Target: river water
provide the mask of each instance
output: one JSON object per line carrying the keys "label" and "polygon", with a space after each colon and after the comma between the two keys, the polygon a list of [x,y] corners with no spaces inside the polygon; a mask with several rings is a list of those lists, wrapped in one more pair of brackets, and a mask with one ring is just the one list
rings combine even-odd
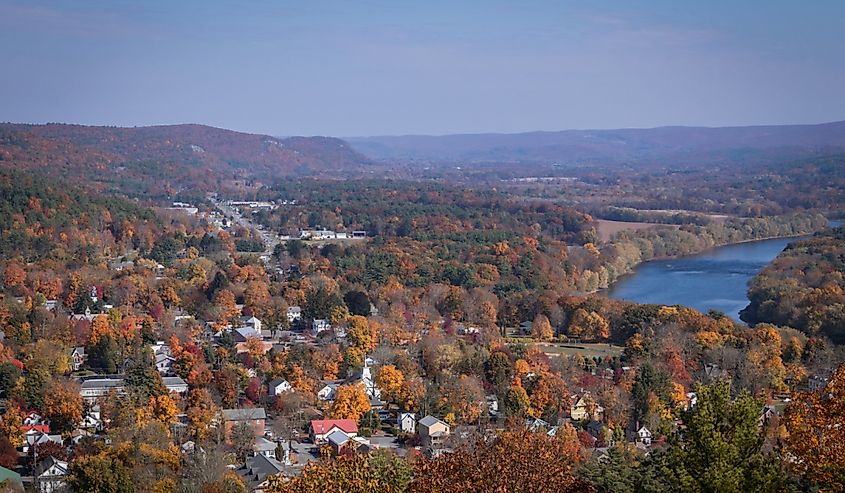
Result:
{"label": "river water", "polygon": [[633,273],[614,284],[607,292],[609,297],[643,303],[689,306],[703,312],[713,309],[721,311],[739,321],[739,311],[748,305],[747,286],[751,278],[776,257],[793,238],[758,241],[719,247],[698,255],[646,262],[637,267]]}

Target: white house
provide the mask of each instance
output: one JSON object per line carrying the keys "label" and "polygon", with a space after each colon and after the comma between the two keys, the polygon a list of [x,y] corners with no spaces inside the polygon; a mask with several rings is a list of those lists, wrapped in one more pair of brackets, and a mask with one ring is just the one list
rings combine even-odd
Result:
{"label": "white house", "polygon": [[646,446],[650,446],[652,439],[652,434],[644,425],[637,430],[636,435],[636,439],[637,443],[640,443]]}
{"label": "white house", "polygon": [[397,419],[397,425],[400,431],[413,434],[416,433],[416,422],[415,413],[407,412],[399,412]]}
{"label": "white house", "polygon": [[77,371],[81,368],[85,361],[85,347],[75,347],[70,351],[70,355],[72,363],[73,371]]}
{"label": "white house", "polygon": [[86,430],[90,430],[101,431],[103,428],[100,406],[95,404],[85,415],[80,422],[79,427]]}
{"label": "white house", "polygon": [[68,463],[50,456],[39,462],[33,471],[33,475],[36,479],[40,493],[52,493],[61,489],[65,486],[65,479],[68,474]]}
{"label": "white house", "polygon": [[186,382],[181,378],[177,376],[172,377],[162,377],[163,382],[169,393],[183,394],[187,392],[188,386]]}
{"label": "white house", "polygon": [[255,315],[250,317],[241,317],[241,323],[245,326],[251,327],[256,330],[259,334],[262,329],[262,323]]}
{"label": "white house", "polygon": [[312,335],[316,336],[320,333],[331,329],[332,327],[329,321],[325,319],[315,319],[312,323]]}
{"label": "white house", "polygon": [[158,372],[162,375],[170,375],[173,370],[173,365],[177,360],[168,354],[158,353],[155,357],[155,365]]}
{"label": "white house", "polygon": [[333,401],[335,398],[338,385],[337,383],[327,383],[317,392],[317,396],[319,400],[324,401]]}
{"label": "white house", "polygon": [[41,444],[52,442],[61,445],[63,442],[61,435],[51,435],[35,429],[31,429],[24,434],[24,442],[22,448],[23,453],[28,453],[31,447]]}
{"label": "white house", "polygon": [[301,312],[301,308],[298,306],[292,306],[287,308],[287,314],[288,322],[292,324],[293,323],[301,318],[302,313]]}
{"label": "white house", "polygon": [[83,381],[80,386],[80,395],[88,402],[93,402],[98,398],[107,395],[112,389],[120,393],[125,391],[123,379],[117,378],[96,378]]}
{"label": "white house", "polygon": [[268,392],[270,395],[275,396],[288,392],[292,391],[292,387],[290,383],[286,380],[282,378],[277,378],[269,383],[269,388]]}
{"label": "white house", "polygon": [[264,456],[270,459],[277,460],[276,453],[277,444],[263,437],[257,437],[253,445],[253,450],[257,455],[259,454]]}

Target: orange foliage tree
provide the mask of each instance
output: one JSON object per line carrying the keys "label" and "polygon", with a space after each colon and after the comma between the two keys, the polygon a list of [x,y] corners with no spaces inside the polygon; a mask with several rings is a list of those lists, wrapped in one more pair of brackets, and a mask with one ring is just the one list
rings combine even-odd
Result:
{"label": "orange foliage tree", "polygon": [[436,459],[421,459],[415,463],[415,476],[409,490],[419,493],[431,493],[449,491],[456,491],[474,493],[529,491],[537,493],[586,492],[593,491],[591,487],[574,476],[571,468],[581,460],[579,444],[573,430],[550,437],[543,433],[533,433],[525,430],[503,432],[494,440],[478,439],[449,454]]}
{"label": "orange foliage tree", "polygon": [[793,403],[786,408],[783,423],[789,434],[786,443],[786,451],[797,459],[790,463],[798,472],[822,487],[822,491],[845,491],[845,429],[842,425],[845,420],[845,365],[841,365],[834,373],[826,386],[819,391],[802,393],[795,397]]}

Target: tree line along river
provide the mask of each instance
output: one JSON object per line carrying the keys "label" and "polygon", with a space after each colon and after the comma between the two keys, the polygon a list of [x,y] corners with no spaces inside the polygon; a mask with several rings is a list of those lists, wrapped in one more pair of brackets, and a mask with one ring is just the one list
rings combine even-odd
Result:
{"label": "tree line along river", "polygon": [[[623,278],[611,286],[607,291],[608,297],[641,303],[688,306],[703,312],[713,309],[723,312],[739,321],[739,313],[749,302],[747,295],[748,282],[789,244],[798,238],[778,238],[730,245],[719,247],[697,255],[661,260],[650,261],[638,266],[632,274]],[[842,221],[831,221],[831,226],[838,226]]]}

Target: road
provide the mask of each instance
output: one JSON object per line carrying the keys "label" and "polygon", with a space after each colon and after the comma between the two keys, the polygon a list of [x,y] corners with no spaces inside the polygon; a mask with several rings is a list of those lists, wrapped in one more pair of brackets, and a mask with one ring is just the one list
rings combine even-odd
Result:
{"label": "road", "polygon": [[233,222],[245,228],[257,231],[260,235],[265,245],[265,249],[261,255],[272,256],[276,246],[281,241],[278,235],[268,232],[261,226],[252,222],[251,218],[243,216],[236,207],[226,205],[225,201],[213,201],[214,205],[222,212],[224,216],[232,218]]}

